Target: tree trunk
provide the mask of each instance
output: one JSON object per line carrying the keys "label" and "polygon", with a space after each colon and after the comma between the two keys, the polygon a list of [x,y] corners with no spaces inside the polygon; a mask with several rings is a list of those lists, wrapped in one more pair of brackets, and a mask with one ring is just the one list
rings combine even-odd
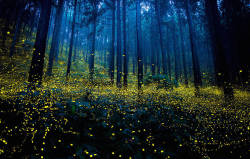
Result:
{"label": "tree trunk", "polygon": [[227,65],[226,58],[226,54],[225,50],[223,46],[223,39],[221,36],[222,28],[219,17],[217,2],[216,0],[206,0],[205,2],[206,10],[207,18],[208,16],[209,29],[211,36],[213,53],[214,57],[214,61],[216,77],[216,82],[218,86],[222,86],[223,88],[225,100],[228,101],[232,99],[234,95],[232,86],[230,82],[229,69]]}
{"label": "tree trunk", "polygon": [[[169,39],[168,37],[167,45],[167,58],[168,70],[169,80],[173,79],[172,78],[171,76],[172,76],[171,72],[172,74],[171,67],[171,63],[170,48],[170,43]],[[167,38],[169,35],[170,38],[170,34],[169,30],[170,30],[167,26],[167,32],[166,30],[167,34]]]}
{"label": "tree trunk", "polygon": [[94,66],[95,50],[95,40],[96,36],[95,38],[96,34],[96,19],[97,21],[96,17],[97,19],[96,15],[97,17],[96,13],[94,13],[95,15],[94,14],[93,26],[92,41],[91,49],[89,59],[89,67],[90,79],[91,83],[93,81],[94,71]]}
{"label": "tree trunk", "polygon": [[121,88],[119,87],[121,87],[121,83],[122,67],[122,60],[121,53],[122,55],[121,50],[121,27],[120,12],[120,0],[117,0],[117,57],[116,55],[117,59],[116,63],[117,67],[117,87]]}
{"label": "tree trunk", "polygon": [[177,85],[179,81],[180,72],[179,59],[179,52],[177,44],[179,44],[176,42],[178,42],[177,38],[178,34],[177,33],[176,26],[172,26],[174,27],[172,35],[173,35],[174,50],[173,48],[174,52],[174,56],[175,68],[175,81]]}
{"label": "tree trunk", "polygon": [[111,83],[114,84],[114,66],[115,50],[115,10],[116,6],[115,4],[115,0],[112,0],[113,4],[112,13],[112,37],[111,42],[110,57],[109,70],[109,74],[111,79]]}
{"label": "tree trunk", "polygon": [[124,74],[123,78],[124,82],[124,87],[127,87],[127,83],[128,69],[127,58],[128,60],[127,48],[126,44],[127,46],[126,39],[127,41],[126,37],[127,39],[126,33],[127,35],[126,30],[126,0],[123,0],[123,60],[124,64],[123,62],[124,66],[123,64]]}
{"label": "tree trunk", "polygon": [[49,59],[47,71],[47,75],[50,76],[52,75],[52,71],[54,59],[55,56],[59,56],[56,54],[58,54],[59,48],[59,40],[61,31],[61,27],[63,14],[63,8],[64,0],[59,0],[58,8],[57,8],[55,20],[55,25],[53,33],[52,41],[49,57]]}
{"label": "tree trunk", "polygon": [[43,72],[44,62],[45,53],[46,47],[46,43],[49,26],[49,23],[51,11],[51,0],[43,0],[41,3],[41,10],[38,28],[37,31],[36,39],[35,43],[34,48],[32,59],[29,73],[29,77],[28,81],[29,81],[31,85],[29,86],[33,87],[37,85],[35,84],[41,85],[42,81]]}
{"label": "tree trunk", "polygon": [[184,76],[184,81],[186,82],[184,82],[187,87],[188,83],[187,70],[186,60],[185,53],[184,39],[183,37],[184,31],[183,33],[183,28],[182,28],[184,25],[181,20],[180,17],[180,13],[178,13],[179,28],[181,43],[181,50],[183,66]]}
{"label": "tree trunk", "polygon": [[72,59],[71,61],[72,57],[73,48],[74,40],[75,28],[76,16],[77,0],[75,0],[74,3],[74,12],[73,17],[72,30],[70,40],[70,45],[68,59],[67,69],[66,76],[67,80],[69,78],[71,65]]}
{"label": "tree trunk", "polygon": [[201,76],[200,71],[199,61],[197,55],[195,51],[194,40],[195,42],[193,35],[194,34],[193,29],[191,18],[190,12],[191,14],[190,7],[190,0],[186,0],[185,3],[185,7],[186,7],[185,9],[187,17],[187,20],[189,28],[189,33],[191,49],[193,65],[194,80],[195,90],[196,88],[195,93],[197,95],[199,95],[199,88],[202,84]]}
{"label": "tree trunk", "polygon": [[141,39],[141,9],[140,4],[141,0],[137,0],[136,3],[136,36],[137,52],[137,56],[138,70],[137,74],[138,78],[138,89],[141,89],[143,82],[143,65],[141,49],[141,43],[140,45]]}
{"label": "tree trunk", "polygon": [[160,12],[159,7],[158,0],[155,0],[155,8],[156,16],[158,27],[160,42],[160,46],[162,58],[162,62],[163,74],[165,75],[167,74],[166,63],[166,55],[164,51],[163,44],[162,33],[162,29],[160,16]]}

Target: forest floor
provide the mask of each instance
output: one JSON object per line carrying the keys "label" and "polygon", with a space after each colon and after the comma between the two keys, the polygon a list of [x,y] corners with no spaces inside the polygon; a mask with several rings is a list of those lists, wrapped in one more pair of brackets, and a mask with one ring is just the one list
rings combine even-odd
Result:
{"label": "forest floor", "polygon": [[249,105],[250,94],[239,90],[235,90],[235,100],[230,103],[225,104],[223,100],[223,96],[221,91],[215,87],[202,88],[200,97],[195,97],[193,87],[180,86],[169,90],[162,88],[158,88],[156,83],[143,87],[143,93],[139,95],[135,85],[128,86],[128,89],[119,89],[106,85],[98,84],[94,85],[89,83],[83,79],[75,78],[67,82],[58,81],[56,79],[45,81],[42,87],[35,91],[29,92],[23,78],[14,78],[5,74],[0,76],[0,83],[1,87],[0,98],[1,111],[0,114],[0,154],[7,158],[31,158],[135,158],[137,159],[144,158],[246,158],[249,154]]}
{"label": "forest floor", "polygon": [[[188,158],[192,159],[199,158],[210,159],[233,158],[249,158],[250,136],[249,116],[250,92],[235,89],[235,99],[229,103],[224,103],[222,91],[216,87],[209,86],[200,89],[200,96],[195,97],[193,85],[188,87],[181,85],[169,89],[161,88],[156,82],[143,86],[142,91],[139,95],[135,82],[135,77],[130,74],[128,89],[120,89],[110,85],[108,81],[104,76],[104,70],[97,66],[97,77],[93,83],[88,82],[86,74],[81,70],[88,70],[83,63],[73,65],[70,81],[65,81],[65,63],[59,60],[59,64],[53,71],[56,76],[44,78],[42,86],[35,91],[29,91],[27,80],[28,68],[31,56],[21,52],[11,59],[1,54],[0,93],[0,157],[5,158],[118,158],[136,159],[149,158]],[[74,70],[81,68],[78,72]]]}

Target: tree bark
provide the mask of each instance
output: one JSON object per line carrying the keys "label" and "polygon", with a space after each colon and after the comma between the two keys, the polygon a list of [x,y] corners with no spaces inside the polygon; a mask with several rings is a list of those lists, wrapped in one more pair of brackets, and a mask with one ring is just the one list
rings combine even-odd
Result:
{"label": "tree bark", "polygon": [[166,63],[166,54],[165,54],[163,45],[162,32],[161,20],[160,15],[159,3],[158,1],[160,0],[155,0],[155,8],[156,16],[158,27],[159,36],[160,40],[160,46],[162,58],[162,62],[163,74],[165,75],[167,74]]}
{"label": "tree bark", "polygon": [[194,80],[195,90],[195,94],[198,95],[199,95],[199,88],[202,84],[201,76],[200,71],[199,61],[197,55],[197,53],[195,51],[194,40],[195,42],[193,35],[194,34],[193,29],[193,25],[191,19],[191,17],[190,12],[191,14],[190,7],[190,0],[186,0],[185,3],[185,9],[187,17],[187,20],[189,28],[189,33],[191,49],[193,65]]}
{"label": "tree bark", "polygon": [[127,82],[128,70],[128,66],[127,61],[128,57],[127,50],[127,43],[126,39],[127,41],[126,37],[127,38],[126,34],[127,36],[126,27],[126,4],[127,6],[126,2],[127,4],[126,0],[123,0],[123,66],[124,72],[122,73],[124,73],[123,77],[124,83],[124,87],[127,87],[128,81]]}
{"label": "tree bark", "polygon": [[227,65],[226,57],[226,53],[224,48],[223,45],[223,39],[221,36],[221,29],[223,29],[220,22],[218,9],[217,2],[216,0],[206,0],[205,2],[206,10],[207,18],[208,16],[209,29],[211,36],[212,45],[212,49],[214,57],[214,61],[216,77],[216,82],[218,86],[223,87],[224,95],[226,101],[233,99],[234,94],[232,86],[230,80],[229,69]]}
{"label": "tree bark", "polygon": [[41,10],[37,34],[36,37],[32,59],[29,73],[29,77],[28,81],[29,81],[31,85],[30,86],[32,87],[37,85],[35,84],[41,85],[42,81],[43,72],[44,62],[45,53],[46,47],[46,43],[49,26],[50,17],[51,11],[51,0],[43,0],[41,3]]}
{"label": "tree bark", "polygon": [[77,0],[75,0],[74,3],[74,12],[73,17],[72,30],[70,40],[70,45],[68,59],[67,69],[66,76],[67,80],[69,78],[71,65],[72,61],[72,56],[73,48],[74,40],[75,28],[76,16]]}
{"label": "tree bark", "polygon": [[178,13],[179,28],[181,43],[181,50],[182,54],[181,52],[182,58],[183,67],[184,75],[184,82],[187,87],[188,83],[187,70],[186,60],[185,53],[184,39],[183,37],[184,31],[183,33],[183,28],[182,28],[184,25],[181,20],[180,17],[180,13]]}
{"label": "tree bark", "polygon": [[141,41],[141,11],[140,2],[141,2],[140,0],[136,0],[136,36],[137,52],[137,56],[138,70],[137,74],[138,78],[138,89],[140,90],[142,86],[143,82],[143,63],[142,59],[141,44],[140,45]]}
{"label": "tree bark", "polygon": [[94,15],[93,15],[94,17],[93,22],[93,26],[92,41],[90,53],[89,60],[89,69],[90,77],[90,81],[93,82],[94,71],[94,67],[95,51],[95,42],[96,38],[95,40],[96,36],[96,27],[97,13],[96,14],[97,9],[95,7]]}
{"label": "tree bark", "polygon": [[109,74],[111,79],[111,83],[114,84],[114,66],[115,50],[115,10],[116,6],[115,4],[115,0],[112,0],[113,4],[112,13],[112,34],[111,32],[112,36],[111,43],[110,55],[109,70]]}
{"label": "tree bark", "polygon": [[119,87],[123,86],[121,84],[122,68],[122,59],[121,54],[122,56],[121,49],[121,22],[120,18],[121,20],[120,15],[121,17],[120,12],[120,0],[117,0],[117,57],[116,55],[117,59],[116,63],[117,67],[117,87],[121,88]]}
{"label": "tree bark", "polygon": [[58,8],[57,8],[55,21],[55,25],[53,33],[52,41],[49,57],[49,61],[47,71],[47,75],[50,76],[52,75],[52,71],[54,59],[55,56],[59,56],[56,54],[58,54],[59,48],[59,39],[61,31],[62,18],[63,14],[63,8],[64,0],[59,0]]}

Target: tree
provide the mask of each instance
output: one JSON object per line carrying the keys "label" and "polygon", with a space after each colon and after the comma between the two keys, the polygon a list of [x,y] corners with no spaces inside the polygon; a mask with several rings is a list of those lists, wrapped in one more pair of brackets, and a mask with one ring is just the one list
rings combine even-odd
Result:
{"label": "tree", "polygon": [[137,58],[138,70],[137,74],[138,80],[138,89],[141,89],[143,82],[143,64],[142,59],[141,44],[140,45],[141,41],[141,9],[140,4],[141,0],[136,0],[136,36],[137,52]]}
{"label": "tree", "polygon": [[46,46],[46,42],[49,26],[50,17],[51,11],[51,0],[42,0],[41,2],[40,0],[41,6],[41,10],[37,32],[32,59],[29,73],[29,77],[28,81],[29,81],[31,85],[30,86],[34,88],[35,85],[36,87],[36,84],[41,85],[42,81],[43,72],[44,62],[45,52]]}
{"label": "tree", "polygon": [[72,59],[73,46],[74,42],[75,29],[76,21],[76,14],[77,4],[77,0],[74,0],[74,12],[73,16],[72,29],[70,40],[70,45],[68,59],[67,70],[66,75],[67,79],[69,78],[71,65]]}
{"label": "tree", "polygon": [[162,30],[161,21],[160,14],[159,3],[158,1],[160,0],[155,0],[155,10],[157,22],[159,35],[160,41],[160,47],[162,58],[162,62],[163,74],[167,74],[166,61],[166,55],[164,51],[163,45]]}
{"label": "tree", "polygon": [[114,67],[115,69],[114,63],[115,59],[114,61],[115,55],[115,14],[116,6],[115,4],[116,0],[109,0],[111,1],[106,0],[104,1],[107,6],[111,9],[112,15],[112,20],[111,37],[110,46],[109,63],[109,68],[108,70],[110,78],[112,84],[114,84]]}
{"label": "tree", "polygon": [[233,97],[233,89],[231,83],[229,71],[230,71],[227,64],[226,57],[226,51],[223,45],[223,37],[221,36],[222,28],[223,30],[219,17],[220,19],[217,2],[216,0],[207,0],[205,1],[206,7],[206,12],[208,19],[208,25],[211,37],[213,53],[214,53],[214,61],[216,77],[216,81],[218,86],[223,87],[224,95],[224,96],[227,101],[232,99]]}
{"label": "tree", "polygon": [[117,63],[116,61],[117,67],[117,87],[121,87],[121,83],[122,67],[122,58],[121,54],[122,56],[121,49],[121,24],[120,15],[121,17],[120,12],[120,0],[117,0],[117,57],[116,55],[117,59]]}
{"label": "tree", "polygon": [[55,55],[56,57],[59,51],[59,39],[61,31],[61,27],[63,14],[63,10],[64,0],[59,0],[59,1],[56,12],[55,22],[55,26],[54,28],[52,41],[51,46],[49,57],[49,61],[47,71],[47,75],[50,76],[52,75],[52,69]]}
{"label": "tree", "polygon": [[202,84],[201,76],[200,71],[199,61],[197,55],[194,44],[194,31],[192,22],[191,17],[190,4],[190,0],[185,0],[185,10],[186,12],[188,25],[189,29],[189,33],[191,49],[193,65],[194,80],[195,90],[195,94],[198,95],[199,93],[199,88]]}
{"label": "tree", "polygon": [[181,46],[182,64],[183,63],[184,78],[184,82],[187,87],[188,84],[187,69],[186,61],[185,52],[184,40],[183,35],[184,34],[183,30],[183,26],[185,26],[181,18],[180,14],[180,10],[176,11],[179,13],[177,13],[178,19],[178,26],[180,34]]}
{"label": "tree", "polygon": [[127,63],[128,58],[127,49],[127,44],[126,39],[127,41],[126,37],[127,39],[126,33],[127,35],[126,28],[126,7],[127,3],[126,5],[126,0],[123,0],[123,65],[124,63],[123,67],[124,71],[123,70],[124,75],[123,77],[124,83],[124,87],[127,87],[127,83],[128,69],[128,63],[127,65],[128,61]]}

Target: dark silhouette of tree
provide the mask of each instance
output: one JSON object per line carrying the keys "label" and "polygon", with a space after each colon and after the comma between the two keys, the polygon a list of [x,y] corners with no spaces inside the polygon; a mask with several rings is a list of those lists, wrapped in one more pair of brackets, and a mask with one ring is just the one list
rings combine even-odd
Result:
{"label": "dark silhouette of tree", "polygon": [[138,88],[141,89],[143,82],[143,64],[142,60],[141,43],[141,9],[140,2],[141,2],[140,0],[136,0],[136,36],[137,52],[137,60],[138,70],[137,74],[138,80]]}
{"label": "dark silhouette of tree", "polygon": [[53,66],[54,58],[59,52],[59,40],[61,31],[61,27],[63,14],[64,0],[59,0],[58,6],[57,7],[55,21],[55,25],[54,27],[52,40],[50,52],[49,57],[49,61],[47,71],[47,75],[50,76],[52,75],[52,70]]}
{"label": "dark silhouette of tree", "polygon": [[186,59],[185,52],[184,40],[183,35],[184,34],[183,29],[184,24],[182,19],[181,18],[180,14],[180,10],[176,11],[179,13],[177,13],[178,19],[178,26],[180,34],[181,46],[181,52],[182,60],[183,68],[184,78],[184,82],[187,87],[188,84],[187,69]]}
{"label": "dark silhouette of tree", "polygon": [[121,88],[119,87],[123,86],[121,84],[122,68],[122,59],[121,44],[121,20],[120,7],[121,9],[120,4],[121,4],[120,0],[117,0],[117,10],[116,8],[117,12],[117,57],[116,55],[117,59],[116,61],[117,69],[117,87]]}
{"label": "dark silhouette of tree", "polygon": [[69,48],[70,46],[69,50],[68,59],[67,70],[66,75],[67,79],[69,78],[71,65],[72,61],[72,54],[73,50],[74,38],[75,33],[76,17],[77,1],[78,0],[74,0],[74,11],[73,16],[72,29],[70,39],[70,43]]}
{"label": "dark silhouette of tree", "polygon": [[190,4],[190,0],[185,0],[185,10],[186,12],[188,25],[189,29],[189,33],[191,49],[193,65],[194,82],[195,88],[195,94],[198,95],[199,93],[199,88],[202,84],[201,76],[200,71],[200,66],[199,62],[195,48],[194,37],[194,31],[192,22],[191,11]]}
{"label": "dark silhouette of tree", "polygon": [[226,59],[226,51],[223,45],[223,38],[221,34],[223,28],[221,24],[217,1],[215,0],[206,0],[206,11],[208,18],[209,25],[208,25],[211,36],[212,46],[213,51],[214,55],[214,61],[215,67],[216,79],[217,85],[223,87],[224,93],[225,98],[227,101],[233,98],[233,89],[231,84],[230,75],[229,71],[230,72]]}
{"label": "dark silhouette of tree", "polygon": [[126,37],[127,39],[126,25],[127,27],[126,22],[126,9],[127,1],[125,0],[123,0],[123,69],[124,69],[123,73],[124,73],[123,77],[124,83],[124,87],[127,87],[128,81],[127,82],[128,70],[128,63],[127,59],[128,61],[127,46],[127,41]]}
{"label": "dark silhouette of tree", "polygon": [[155,10],[157,22],[159,35],[160,40],[160,44],[161,56],[162,56],[161,58],[162,62],[163,74],[167,75],[165,74],[167,74],[166,61],[166,55],[164,51],[163,43],[162,30],[161,20],[160,15],[161,17],[160,13],[159,2],[158,0],[155,0],[154,7],[155,5]]}
{"label": "dark silhouette of tree", "polygon": [[29,73],[29,77],[28,81],[29,81],[32,87],[35,86],[37,85],[35,84],[41,85],[42,81],[43,72],[44,62],[45,53],[46,45],[46,41],[49,27],[50,15],[51,11],[51,7],[52,3],[51,0],[42,0],[41,2],[40,0],[41,6],[41,10],[39,22],[37,30],[36,40],[35,42],[34,49]]}

